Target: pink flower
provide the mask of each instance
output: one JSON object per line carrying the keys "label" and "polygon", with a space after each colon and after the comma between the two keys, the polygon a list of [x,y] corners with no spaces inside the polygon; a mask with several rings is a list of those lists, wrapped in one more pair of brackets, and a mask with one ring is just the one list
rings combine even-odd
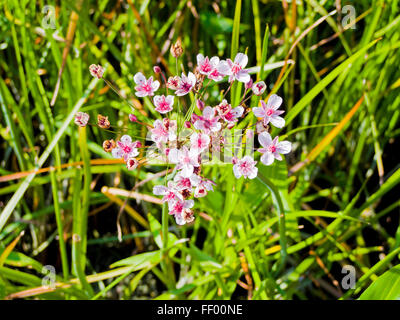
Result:
{"label": "pink flower", "polygon": [[172,77],[172,76],[168,78],[167,87],[172,90],[174,90],[178,89],[180,84],[180,80],[179,76],[176,76]]}
{"label": "pink flower", "polygon": [[135,88],[136,92],[135,93],[136,96],[141,97],[149,96],[153,96],[155,91],[157,91],[160,85],[159,81],[157,80],[153,81],[153,77],[152,76],[148,79],[146,79],[144,75],[140,72],[139,72],[135,74],[134,79],[134,80],[137,85]]}
{"label": "pink flower", "polygon": [[186,177],[190,177],[194,171],[194,167],[199,167],[198,158],[198,151],[193,149],[189,150],[185,145],[180,150],[175,148],[170,150],[168,156],[169,162],[177,164],[176,169],[181,171],[182,176]]}
{"label": "pink flower", "polygon": [[260,159],[263,164],[267,165],[271,165],[275,160],[273,159],[282,160],[281,154],[288,154],[291,150],[291,142],[287,141],[278,142],[278,136],[273,139],[273,140],[268,132],[262,132],[258,137],[259,143],[264,147],[257,150],[263,154]]}
{"label": "pink flower", "polygon": [[167,187],[162,185],[158,185],[153,187],[153,194],[156,195],[163,195],[162,202],[168,202],[183,201],[183,197],[172,181],[169,181]]}
{"label": "pink flower", "polygon": [[129,158],[129,160],[128,158],[126,162],[127,168],[128,170],[132,170],[136,169],[139,164],[139,161],[135,158]]}
{"label": "pink flower", "polygon": [[244,108],[241,106],[239,106],[235,108],[230,110],[222,116],[222,119],[231,124],[232,124],[238,121],[238,117],[239,119],[242,115],[244,111]]}
{"label": "pink flower", "polygon": [[179,82],[179,86],[175,93],[178,96],[183,96],[187,94],[192,90],[196,83],[196,77],[191,71],[190,73],[189,71],[188,76],[185,76],[183,72],[182,74]]}
{"label": "pink flower", "polygon": [[168,202],[169,210],[169,214],[172,215],[180,215],[183,213],[184,209],[189,209],[193,207],[194,205],[194,201],[192,200],[179,200],[175,201],[172,201]]}
{"label": "pink flower", "polygon": [[194,197],[198,198],[206,196],[208,193],[208,191],[213,191],[213,186],[217,185],[216,184],[216,183],[209,179],[202,179],[198,184],[194,192]]}
{"label": "pink flower", "polygon": [[133,158],[140,154],[139,153],[137,149],[138,147],[142,147],[140,141],[131,142],[133,141],[129,135],[125,135],[121,137],[120,141],[117,141],[117,147],[113,149],[112,150],[112,154],[114,158],[123,158],[126,162],[129,158]]}
{"label": "pink flower", "polygon": [[164,114],[169,112],[173,110],[174,96],[170,95],[168,95],[165,97],[164,95],[158,96],[160,95],[156,95],[153,100],[156,107],[155,110],[162,114]]}
{"label": "pink flower", "polygon": [[233,160],[234,164],[233,169],[234,174],[236,178],[240,178],[242,176],[245,178],[253,179],[257,176],[258,170],[259,169],[255,166],[257,162],[258,161],[254,161],[250,156],[246,156],[241,159],[240,160],[236,159]]}
{"label": "pink flower", "polygon": [[154,128],[150,129],[151,135],[151,140],[157,143],[157,144],[162,143],[166,143],[169,141],[174,141],[176,138],[176,126],[174,126],[175,121],[167,121],[168,127],[165,126],[164,122],[158,119],[154,122],[153,127]]}
{"label": "pink flower", "polygon": [[82,112],[78,112],[75,116],[74,123],[79,126],[84,127],[86,126],[89,120],[89,114]]}
{"label": "pink flower", "polygon": [[212,71],[208,73],[208,78],[215,81],[221,81],[225,76],[229,74],[231,70],[229,65],[226,61],[222,60],[221,60],[217,57],[213,57],[210,59],[210,63],[212,67]]}
{"label": "pink flower", "polygon": [[209,106],[208,106],[204,108],[202,116],[196,116],[198,117],[196,121],[194,122],[194,126],[196,129],[204,131],[204,133],[208,134],[211,132],[216,132],[220,130],[221,129],[221,125],[222,124],[217,121],[221,118],[219,116],[215,116],[215,109]]}
{"label": "pink flower", "polygon": [[89,66],[89,70],[92,76],[97,78],[100,79],[103,77],[104,69],[99,65],[98,65],[93,64]]}
{"label": "pink flower", "polygon": [[231,59],[227,59],[227,62],[230,68],[229,78],[229,82],[231,82],[235,80],[235,79],[241,82],[246,83],[250,81],[250,75],[248,74],[248,70],[242,69],[247,65],[248,61],[248,56],[242,53],[238,53],[235,58],[233,63]]}
{"label": "pink flower", "polygon": [[204,150],[207,149],[210,143],[210,138],[208,135],[200,133],[196,133],[196,132],[192,134],[190,138],[191,144],[191,149],[195,150],[198,152],[196,153],[200,153]]}
{"label": "pink flower", "polygon": [[260,81],[252,85],[252,90],[255,95],[260,96],[264,93],[266,89],[266,85],[264,81]]}
{"label": "pink flower", "polygon": [[174,216],[177,224],[179,225],[183,225],[187,223],[190,223],[194,221],[194,215],[192,210],[187,208],[184,208],[181,213],[182,214],[175,214]]}
{"label": "pink flower", "polygon": [[263,118],[264,127],[270,122],[277,128],[283,128],[285,124],[285,120],[280,116],[284,111],[278,109],[282,103],[282,98],[275,94],[272,94],[268,101],[266,105],[262,99],[261,102],[262,107],[254,107],[253,110],[254,115],[257,117]]}
{"label": "pink flower", "polygon": [[213,70],[213,66],[212,66],[208,57],[204,57],[200,52],[197,56],[197,64],[198,72],[202,74],[207,75]]}
{"label": "pink flower", "polygon": [[174,182],[175,180],[177,190],[181,191],[184,190],[190,190],[198,185],[200,181],[200,177],[195,174],[192,174],[192,175],[188,177],[184,177],[181,172],[178,172],[174,179]]}

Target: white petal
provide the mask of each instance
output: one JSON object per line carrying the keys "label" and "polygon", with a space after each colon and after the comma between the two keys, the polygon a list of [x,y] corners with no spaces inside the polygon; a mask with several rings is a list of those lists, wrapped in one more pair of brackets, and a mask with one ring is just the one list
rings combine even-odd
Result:
{"label": "white petal", "polygon": [[158,107],[161,102],[162,102],[163,98],[163,96],[157,95],[155,97],[154,95],[153,101],[155,106]]}
{"label": "white petal", "polygon": [[115,158],[121,158],[123,157],[123,153],[121,149],[119,148],[115,148],[110,152],[112,152],[112,156]]}
{"label": "white petal", "polygon": [[282,154],[286,154],[290,152],[291,150],[291,142],[287,141],[282,141],[277,144],[277,152],[281,153]]}
{"label": "white petal", "polygon": [[246,83],[250,81],[251,79],[251,78],[247,71],[245,70],[240,70],[236,75],[236,79],[241,82]]}
{"label": "white petal", "polygon": [[174,215],[176,223],[179,225],[185,225],[186,223],[186,222],[183,218],[181,214],[176,214]]}
{"label": "white petal", "polygon": [[154,80],[156,81],[152,82],[151,86],[153,90],[153,91],[157,91],[160,85],[160,82],[158,80]]}
{"label": "white petal", "polygon": [[235,116],[235,118],[241,117],[244,111],[244,108],[241,106],[237,106],[239,107],[234,108],[232,111]]}
{"label": "white petal", "polygon": [[238,179],[242,176],[241,171],[240,173],[239,167],[238,165],[234,165],[233,168],[234,176]]}
{"label": "white petal", "polygon": [[128,135],[123,135],[120,140],[123,144],[128,144],[132,142],[132,140],[130,136]]}
{"label": "white petal", "polygon": [[279,128],[283,128],[285,126],[285,122],[284,118],[283,118],[279,116],[274,115],[270,118],[270,122],[276,127]]}
{"label": "white petal", "polygon": [[261,117],[261,118],[265,117],[265,110],[261,107],[253,107],[252,112],[253,110],[254,115],[257,117]]}
{"label": "white petal", "polygon": [[188,79],[192,86],[194,86],[196,83],[196,76],[191,72],[189,72],[188,75]]}
{"label": "white petal", "polygon": [[203,116],[208,119],[209,119],[213,118],[215,114],[215,110],[212,107],[208,106],[204,108],[203,112]]}
{"label": "white petal", "polygon": [[144,91],[136,91],[135,94],[137,97],[144,97],[148,95],[148,93]]}
{"label": "white petal", "polygon": [[275,158],[276,159],[280,161],[282,160],[282,156],[278,153],[277,152],[273,153],[273,154]]}
{"label": "white petal", "polygon": [[180,152],[178,149],[174,148],[169,151],[168,158],[171,163],[177,163],[179,162],[179,158]]}
{"label": "white petal", "polygon": [[162,185],[158,185],[153,187],[153,194],[156,195],[166,195],[168,191],[168,188]]}
{"label": "white petal", "polygon": [[271,165],[274,161],[274,157],[272,153],[268,152],[264,154],[263,154],[260,159],[263,164],[269,166],[267,165]]}
{"label": "white petal", "polygon": [[234,63],[237,63],[238,64],[243,68],[247,65],[248,61],[248,59],[247,55],[246,55],[242,53],[238,53],[235,58]]}
{"label": "white petal", "polygon": [[274,110],[278,109],[281,105],[283,101],[283,99],[279,96],[275,94],[272,94],[267,103],[267,107],[270,108],[274,109]]}
{"label": "white petal", "polygon": [[205,58],[204,58],[203,54],[199,53],[196,58],[197,58],[197,64],[200,65],[202,64]]}
{"label": "white petal", "polygon": [[256,167],[254,167],[251,172],[248,176],[249,179],[253,179],[257,177],[258,172],[258,168]]}
{"label": "white petal", "polygon": [[182,171],[182,176],[186,178],[190,177],[193,173],[194,169],[193,165],[188,164],[183,167],[181,173]]}
{"label": "white petal", "polygon": [[272,139],[269,133],[265,131],[261,133],[260,133],[258,137],[258,140],[261,145],[266,148],[270,146],[272,142]]}
{"label": "white petal", "polygon": [[174,101],[174,96],[170,95],[169,94],[166,98],[166,102],[171,106],[173,105]]}
{"label": "white petal", "polygon": [[194,200],[190,199],[192,200],[186,200],[184,203],[184,208],[189,209],[193,207],[194,205]]}
{"label": "white petal", "polygon": [[134,78],[134,82],[140,85],[144,84],[146,81],[146,79],[144,75],[140,72],[139,72],[135,74]]}

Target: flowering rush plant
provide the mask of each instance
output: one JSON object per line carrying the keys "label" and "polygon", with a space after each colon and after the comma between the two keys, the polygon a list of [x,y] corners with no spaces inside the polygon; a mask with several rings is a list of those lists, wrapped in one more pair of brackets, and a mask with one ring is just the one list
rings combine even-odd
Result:
{"label": "flowering rush plant", "polygon": [[[104,141],[103,147],[106,152],[110,152],[114,158],[122,158],[129,170],[134,170],[143,165],[151,158],[166,162],[174,170],[164,185],[155,185],[152,193],[162,197],[162,202],[168,205],[169,214],[173,215],[177,224],[182,225],[194,221],[194,199],[206,196],[217,184],[202,174],[202,166],[214,158],[215,154],[233,150],[228,136],[240,123],[246,131],[246,135],[239,135],[239,140],[246,139],[246,145],[253,146],[254,130],[258,136],[259,148],[250,148],[250,154],[239,157],[237,152],[223,159],[232,163],[233,173],[236,178],[255,179],[258,173],[258,161],[254,161],[254,150],[261,154],[260,161],[262,165],[270,166],[275,160],[282,160],[282,154],[288,154],[291,150],[291,143],[287,141],[279,141],[279,136],[271,137],[269,130],[271,125],[282,129],[286,121],[281,116],[284,111],[280,109],[283,99],[274,93],[265,102],[262,97],[266,90],[266,84],[262,81],[253,83],[246,66],[249,58],[243,53],[238,53],[233,61],[229,59],[223,60],[215,56],[210,58],[199,53],[197,57],[197,64],[194,70],[167,77],[158,65],[153,68],[155,74],[148,77],[139,71],[133,76],[135,93],[138,98],[147,99],[151,102],[158,117],[151,123],[139,121],[140,115],[126,99],[134,112],[128,115],[130,121],[148,129],[147,141],[153,146],[146,145],[146,141],[135,140],[127,133],[117,139]],[[231,105],[226,96],[235,82],[243,83],[244,90],[241,102],[237,105]],[[212,95],[206,93],[208,89],[224,81],[228,81],[227,88],[221,92],[219,102],[212,104],[207,101]],[[104,80],[114,91],[118,93],[114,86],[103,77],[104,69],[99,65],[92,64],[89,71],[93,76]],[[89,119],[88,113],[78,112],[74,122],[79,126],[87,126]],[[107,129],[111,126],[108,117],[98,114],[97,124],[100,128]],[[171,53],[176,59],[178,66],[178,59],[182,52],[182,47],[178,43],[171,46]],[[249,106],[245,103],[254,95],[260,97],[251,101],[260,101],[259,105]],[[145,148],[147,148],[147,156],[141,156]],[[188,106],[184,112],[184,105]]]}

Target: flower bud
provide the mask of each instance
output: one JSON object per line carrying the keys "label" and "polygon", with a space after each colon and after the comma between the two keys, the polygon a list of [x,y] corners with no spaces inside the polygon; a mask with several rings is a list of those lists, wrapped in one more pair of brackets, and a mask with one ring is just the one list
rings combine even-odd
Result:
{"label": "flower bud", "polygon": [[260,96],[264,93],[266,89],[266,85],[264,81],[261,81],[256,83],[252,86],[252,90],[255,95]]}
{"label": "flower bud", "polygon": [[197,98],[196,103],[197,106],[200,111],[204,111],[203,110],[205,106],[205,104],[202,100],[198,99]]}
{"label": "flower bud", "polygon": [[250,79],[245,85],[245,90],[247,90],[251,88],[252,88],[253,84],[253,81],[250,77]]}
{"label": "flower bud", "polygon": [[175,44],[172,44],[170,50],[172,56],[176,58],[178,58],[182,55],[183,51],[180,38],[179,37]]}
{"label": "flower bud", "polygon": [[107,116],[104,116],[100,114],[98,114],[98,125],[100,128],[107,129],[110,127],[110,123]]}
{"label": "flower bud", "polygon": [[105,140],[103,143],[103,148],[105,152],[111,152],[116,146],[116,144],[114,140],[112,139],[110,140]]}
{"label": "flower bud", "polygon": [[135,158],[129,158],[127,161],[126,165],[127,165],[128,170],[132,170],[136,169],[139,163],[139,161]]}
{"label": "flower bud", "polygon": [[158,66],[154,66],[153,69],[154,73],[158,74],[162,72],[161,68]]}
{"label": "flower bud", "polygon": [[89,70],[92,76],[97,78],[100,79],[103,77],[104,69],[99,65],[92,64],[91,66],[90,64]]}
{"label": "flower bud", "polygon": [[191,126],[191,122],[187,121],[185,121],[184,124],[185,127],[189,129]]}
{"label": "flower bud", "polygon": [[137,121],[137,117],[133,114],[129,114],[129,120],[132,122],[136,122]]}
{"label": "flower bud", "polygon": [[86,126],[89,120],[89,115],[86,113],[82,112],[78,112],[75,117],[74,123],[79,126],[84,127]]}

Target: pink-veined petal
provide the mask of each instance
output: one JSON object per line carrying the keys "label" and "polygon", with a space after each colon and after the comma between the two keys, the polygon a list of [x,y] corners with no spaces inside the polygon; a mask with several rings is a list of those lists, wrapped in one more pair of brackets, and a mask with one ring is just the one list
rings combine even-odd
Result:
{"label": "pink-veined petal", "polygon": [[277,152],[279,152],[281,154],[286,154],[290,152],[291,150],[291,142],[287,141],[282,141],[277,144]]}
{"label": "pink-veined petal", "polygon": [[272,139],[269,133],[265,131],[258,135],[258,140],[261,145],[266,148],[268,148],[272,143]]}
{"label": "pink-veined petal", "polygon": [[270,121],[275,127],[279,128],[283,128],[285,125],[285,119],[279,116],[273,115],[272,117],[271,115]]}
{"label": "pink-veined petal", "polygon": [[252,110],[255,116],[258,117],[262,118],[265,117],[265,110],[261,107],[253,107],[253,109]]}
{"label": "pink-veined petal", "polygon": [[268,166],[272,164],[274,161],[274,155],[272,153],[268,152],[266,153],[265,153],[261,156],[260,160],[263,164]]}
{"label": "pink-veined petal", "polygon": [[253,179],[257,177],[258,172],[258,168],[256,167],[254,167],[251,171],[248,176],[249,179]]}
{"label": "pink-veined petal", "polygon": [[241,82],[246,83],[248,83],[251,79],[250,75],[249,75],[247,70],[240,70],[236,75],[236,79]]}
{"label": "pink-veined petal", "polygon": [[247,65],[248,61],[248,59],[247,55],[246,55],[242,53],[238,53],[235,58],[234,63],[238,64],[239,65],[243,68]]}
{"label": "pink-veined petal", "polygon": [[177,163],[179,162],[180,152],[178,149],[174,148],[175,149],[170,149],[168,156],[169,161],[172,163]]}
{"label": "pink-veined petal", "polygon": [[268,108],[272,108],[274,110],[278,109],[281,105],[283,101],[283,99],[279,96],[275,94],[274,94],[268,99],[267,106]]}
{"label": "pink-veined petal", "polygon": [[274,158],[280,161],[282,160],[282,156],[277,152],[276,152],[274,153],[273,154]]}
{"label": "pink-veined petal", "polygon": [[123,144],[130,144],[132,141],[131,137],[128,135],[123,135],[120,140]]}
{"label": "pink-veined petal", "polygon": [[146,79],[144,75],[140,72],[139,72],[135,74],[134,78],[134,82],[137,84],[142,85],[146,83]]}
{"label": "pink-veined petal", "polygon": [[158,185],[153,187],[153,194],[156,195],[166,195],[168,191],[168,188],[162,185]]}
{"label": "pink-veined petal", "polygon": [[234,175],[238,180],[242,175],[239,169],[239,165],[237,164],[236,163],[233,167],[233,171]]}

